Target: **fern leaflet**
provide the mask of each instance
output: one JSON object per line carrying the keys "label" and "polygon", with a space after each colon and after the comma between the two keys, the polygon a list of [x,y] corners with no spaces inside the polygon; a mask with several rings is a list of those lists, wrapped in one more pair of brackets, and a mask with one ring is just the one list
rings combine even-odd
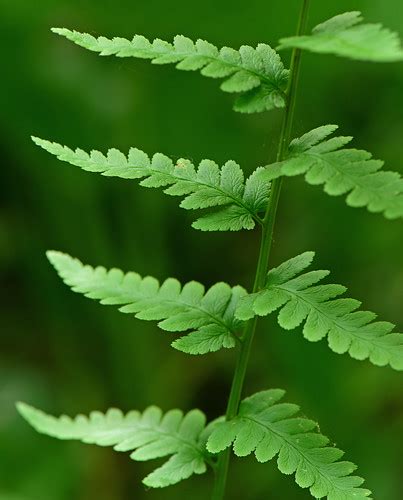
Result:
{"label": "fern leaflet", "polygon": [[354,11],[338,15],[320,24],[313,29],[311,36],[295,36],[281,39],[279,49],[292,48],[298,48],[320,53],[329,53],[348,58],[378,62],[390,62],[403,60],[403,51],[398,34],[393,32],[379,24],[360,24],[363,20],[360,12]]}
{"label": "fern leaflet", "polygon": [[287,330],[294,329],[304,322],[303,333],[305,338],[311,341],[319,341],[327,335],[330,348],[337,353],[349,353],[351,357],[360,360],[368,358],[373,364],[381,366],[389,364],[395,369],[403,371],[403,334],[391,333],[394,327],[392,323],[375,321],[376,314],[366,311],[357,311],[361,304],[358,300],[347,298],[337,298],[347,290],[344,286],[331,284],[315,285],[328,275],[329,271],[313,271],[300,274],[312,263],[314,252],[306,252],[285,262],[269,272],[264,290],[247,296],[241,300],[236,313],[240,319],[246,320],[256,315],[265,316],[281,308],[278,317],[279,326]]}
{"label": "fern leaflet", "polygon": [[391,219],[403,217],[403,180],[399,173],[381,170],[383,162],[379,160],[374,160],[368,151],[344,148],[352,139],[352,137],[335,137],[327,139],[338,127],[334,125],[326,125],[313,130],[299,138],[292,141],[289,147],[288,156],[283,162],[273,164],[268,167],[268,174],[271,173],[273,178],[278,175],[293,176],[305,174],[305,180],[312,185],[324,184],[324,191],[331,196],[347,195],[346,201],[349,206],[356,207],[366,207],[371,212],[382,213],[387,218]]}
{"label": "fern leaflet", "polygon": [[101,36],[97,38],[85,33],[53,27],[52,31],[91,51],[97,52],[104,56],[115,55],[119,57],[131,57],[149,59],[155,64],[175,64],[179,70],[195,71],[200,70],[202,75],[213,78],[224,79],[221,88],[224,92],[238,93],[242,94],[235,100],[234,110],[246,113],[260,112],[271,109],[285,107],[285,90],[288,78],[288,71],[284,67],[279,55],[268,44],[260,44],[255,48],[245,45],[238,50],[226,47],[219,49],[210,43],[200,39],[195,42],[181,35],[175,36],[173,44],[156,38],[152,43],[143,36],[137,35],[131,40],[118,37],[110,39]]}
{"label": "fern leaflet", "polygon": [[262,223],[258,215],[266,209],[270,184],[265,180],[267,173],[263,167],[256,169],[245,181],[243,172],[239,165],[233,161],[229,161],[221,168],[212,160],[203,160],[197,169],[189,160],[180,159],[175,165],[166,155],[157,153],[151,159],[143,152],[132,147],[127,157],[116,149],[110,149],[106,156],[95,150],[89,154],[80,149],[73,151],[68,147],[33,137],[35,143],[61,160],[91,172],[98,172],[106,176],[113,176],[128,179],[142,179],[140,186],[155,188],[163,187],[165,193],[174,196],[185,196],[180,206],[188,210],[203,209],[214,207],[224,207],[217,211],[204,215],[192,224],[194,228],[204,231],[237,231],[243,229],[254,229],[256,222]]}
{"label": "fern leaflet", "polygon": [[341,450],[329,445],[329,440],[317,431],[317,424],[307,418],[296,416],[299,410],[298,405],[278,402],[283,398],[285,391],[278,389],[259,392],[242,401],[237,416],[232,420],[218,423],[207,440],[207,449],[212,453],[219,453],[233,444],[234,453],[241,457],[250,455],[253,451],[258,462],[266,462],[278,455],[277,464],[280,472],[289,475],[295,473],[295,480],[300,487],[309,488],[313,497],[320,498],[326,497],[331,500],[365,499],[372,493],[368,490],[359,487],[363,482],[362,478],[350,475],[357,468],[353,463],[339,460],[344,454]]}
{"label": "fern leaflet", "polygon": [[206,464],[212,463],[211,458],[205,448],[205,415],[199,410],[192,410],[185,415],[178,409],[171,410],[164,414],[158,407],[150,406],[142,413],[133,410],[125,415],[118,409],[110,409],[104,414],[97,412],[92,412],[89,417],[80,415],[73,419],[64,415],[59,418],[54,417],[23,403],[17,405],[20,414],[39,432],[62,440],[79,440],[85,443],[96,444],[102,446],[113,446],[116,451],[125,452],[132,451],[130,457],[137,461],[143,461],[170,456],[168,461],[148,475],[143,481],[146,486],[156,488],[164,487],[175,484],[195,474],[203,474],[207,469]]}
{"label": "fern leaflet", "polygon": [[247,294],[241,286],[231,287],[224,283],[216,283],[206,293],[203,285],[193,280],[183,286],[175,279],[169,278],[161,284],[153,277],[142,278],[136,273],[130,272],[125,274],[119,269],[106,270],[103,266],[95,268],[83,264],[78,260],[60,252],[50,251],[46,254],[64,282],[76,292],[81,293],[90,298],[99,300],[102,304],[119,305],[122,312],[135,314],[137,319],[159,321],[158,326],[165,331],[174,332],[192,331],[185,336],[177,339],[170,345],[179,350],[191,354],[203,354],[217,351],[222,348],[231,348],[236,345],[237,337],[236,333],[240,328],[243,322],[235,318],[235,310],[240,299]]}

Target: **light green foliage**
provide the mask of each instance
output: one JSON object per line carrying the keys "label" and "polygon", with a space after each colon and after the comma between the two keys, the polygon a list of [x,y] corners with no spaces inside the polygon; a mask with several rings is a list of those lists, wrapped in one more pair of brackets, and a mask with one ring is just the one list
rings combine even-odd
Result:
{"label": "light green foliage", "polygon": [[113,176],[128,179],[143,179],[139,185],[155,188],[164,188],[165,193],[175,196],[185,196],[180,206],[188,210],[203,209],[214,207],[223,207],[214,212],[203,216],[191,224],[194,228],[204,231],[235,231],[243,229],[254,229],[256,221],[260,221],[258,214],[266,209],[270,185],[266,179],[267,173],[264,168],[258,168],[245,181],[243,172],[239,165],[233,161],[229,161],[221,168],[212,160],[203,160],[197,169],[189,160],[181,159],[174,163],[171,159],[160,153],[155,154],[151,159],[139,149],[131,148],[127,157],[116,149],[110,149],[106,156],[95,150],[89,154],[80,149],[72,150],[65,146],[33,137],[35,143],[61,160],[91,172],[97,172],[107,176]]}
{"label": "light green foliage", "polygon": [[246,320],[256,315],[265,316],[279,309],[278,320],[281,327],[287,330],[294,329],[304,322],[303,333],[305,338],[311,341],[318,341],[327,336],[330,348],[337,353],[349,353],[351,357],[360,360],[368,359],[376,365],[383,366],[389,364],[397,370],[403,370],[403,334],[391,333],[394,327],[392,323],[375,321],[376,314],[366,311],[357,311],[361,304],[358,300],[347,298],[337,298],[347,290],[344,286],[331,284],[315,285],[328,275],[329,271],[314,271],[302,273],[311,263],[314,256],[314,252],[306,252],[283,263],[269,272],[264,290],[247,296],[241,300],[236,314],[241,319]]}
{"label": "light green foliage", "polygon": [[353,463],[340,460],[344,453],[330,444],[328,438],[319,433],[317,423],[304,417],[297,416],[299,409],[298,405],[278,402],[283,398],[285,391],[277,389],[260,392],[242,401],[237,416],[229,421],[219,423],[213,430],[207,442],[207,449],[213,453],[218,453],[232,445],[235,455],[242,457],[254,453],[258,462],[266,462],[278,455],[277,464],[280,472],[289,475],[295,473],[295,480],[300,487],[309,488],[313,497],[320,498],[326,497],[330,500],[357,500],[367,498],[372,492],[359,487],[363,482],[362,478],[350,475],[357,468]]}
{"label": "light green foliage", "polygon": [[226,47],[219,49],[210,43],[200,39],[195,42],[181,35],[175,36],[173,44],[156,38],[152,43],[145,36],[137,35],[131,40],[118,37],[109,39],[102,36],[97,38],[85,33],[57,28],[52,28],[53,32],[63,36],[86,49],[97,52],[104,56],[115,55],[119,57],[131,57],[149,59],[155,64],[176,64],[177,69],[189,71],[201,70],[202,75],[213,78],[224,79],[221,88],[224,92],[238,93],[242,94],[235,100],[234,110],[246,113],[251,113],[284,107],[285,103],[285,90],[288,78],[288,71],[284,67],[279,55],[268,44],[260,44],[255,48],[245,45],[238,50]]}
{"label": "light green foliage", "polygon": [[159,321],[158,325],[161,329],[171,332],[183,332],[192,330],[187,336],[175,340],[172,344],[174,348],[190,354],[203,354],[216,351],[222,348],[233,348],[236,343],[236,334],[243,322],[235,318],[235,310],[239,301],[247,293],[241,286],[232,287],[224,283],[217,283],[206,292],[204,286],[194,280],[182,286],[176,279],[169,278],[161,284],[153,277],[143,278],[136,273],[130,272],[125,274],[119,269],[107,270],[103,267],[94,268],[88,265],[83,265],[80,261],[60,252],[48,251],[48,257],[62,279],[74,291],[83,294],[87,297],[98,300],[103,304],[120,306],[119,311],[134,314],[138,319]]}
{"label": "light green foliage", "polygon": [[310,36],[295,36],[281,39],[279,49],[290,48],[298,48],[320,53],[329,53],[354,59],[378,62],[390,62],[403,60],[403,51],[400,40],[397,34],[385,28],[380,24],[360,24],[363,20],[360,12],[353,11],[338,15],[315,27]]}
{"label": "light green foliage", "polygon": [[[128,179],[139,179],[141,187],[162,188],[167,195],[182,196],[181,207],[188,210],[209,210],[191,225],[201,231],[236,231],[262,225],[263,233],[253,293],[249,294],[241,287],[218,282],[206,291],[202,284],[192,281],[182,286],[176,279],[168,278],[161,285],[157,279],[115,269],[94,268],[60,252],[48,252],[48,257],[62,279],[74,291],[107,305],[115,305],[139,319],[156,321],[162,330],[184,334],[171,343],[174,348],[193,355],[239,346],[239,355],[226,413],[235,417],[216,419],[207,426],[204,414],[197,409],[185,414],[175,409],[164,414],[153,405],[142,412],[132,411],[125,415],[118,409],[109,409],[106,414],[94,411],[88,416],[55,418],[23,403],[18,404],[19,413],[38,431],[54,437],[113,447],[117,451],[130,451],[132,460],[142,461],[166,457],[167,461],[144,479],[145,486],[157,488],[174,484],[195,474],[203,474],[211,464],[217,474],[212,498],[223,499],[229,455],[224,455],[217,461],[215,455],[231,448],[239,458],[253,453],[259,462],[266,462],[276,457],[279,470],[286,475],[294,474],[297,485],[308,489],[313,497],[334,500],[365,500],[372,494],[361,486],[364,479],[352,475],[356,468],[353,463],[341,460],[344,453],[329,442],[312,420],[300,415],[298,405],[280,402],[286,392],[278,389],[260,392],[238,403],[257,321],[251,321],[240,335],[246,321],[278,311],[278,323],[288,331],[303,324],[303,336],[311,342],[327,338],[330,348],[337,353],[346,353],[358,360],[369,359],[373,364],[403,370],[403,334],[393,333],[394,325],[376,320],[375,313],[359,310],[360,301],[340,297],[347,288],[333,284],[319,284],[330,272],[321,270],[306,272],[314,257],[314,252],[306,252],[270,270],[264,282],[273,234],[280,183],[275,181],[269,210],[270,183],[280,177],[304,174],[308,184],[322,185],[329,195],[346,195],[346,204],[382,214],[389,219],[403,217],[403,180],[400,174],[381,170],[384,162],[373,159],[367,151],[345,148],[352,137],[329,137],[339,127],[332,125],[319,127],[290,142],[299,68],[299,50],[293,51],[291,80],[278,54],[268,45],[242,46],[238,51],[227,47],[220,49],[205,41],[176,36],[172,44],[158,39],[151,41],[136,34],[133,39],[96,37],[85,33],[55,28],[54,32],[100,55],[149,59],[155,64],[175,64],[179,70],[198,71],[205,76],[222,80],[221,90],[238,94],[234,107],[236,111],[250,113],[286,107],[278,155],[281,161],[254,171],[247,179],[237,162],[229,161],[221,167],[211,160],[204,160],[197,166],[184,158],[175,162],[159,152],[151,158],[139,149],[131,148],[127,156],[116,149],[110,149],[106,154],[96,151],[87,152],[33,137],[34,142],[59,159],[88,171]],[[311,35],[285,38],[280,41],[280,49],[293,48],[380,62],[403,60],[403,51],[398,35],[377,24],[363,24],[360,12],[347,12],[316,26]],[[308,2],[303,2],[298,33],[305,33]]]}
{"label": "light green foliage", "polygon": [[166,462],[147,476],[143,481],[146,486],[156,488],[165,487],[179,482],[195,474],[203,474],[207,469],[206,465],[211,459],[205,448],[206,418],[200,410],[192,410],[185,415],[178,409],[171,410],[164,414],[158,407],[153,406],[149,407],[142,413],[133,410],[125,415],[118,409],[109,409],[105,414],[95,411],[88,416],[80,415],[73,419],[65,415],[56,418],[23,403],[17,404],[20,414],[39,432],[62,440],[79,440],[85,443],[96,444],[102,446],[113,446],[116,451],[125,452],[132,452],[130,456],[135,461],[145,461],[170,456]]}
{"label": "light green foliage", "polygon": [[403,217],[403,180],[399,173],[381,170],[383,162],[379,160],[374,160],[368,151],[344,148],[352,139],[352,137],[338,137],[328,138],[338,127],[334,125],[326,125],[313,130],[299,138],[292,141],[285,161],[270,165],[268,172],[273,172],[277,175],[293,176],[305,174],[305,180],[312,185],[324,185],[324,191],[331,196],[347,195],[346,201],[349,206],[356,207],[367,207],[370,212],[381,212],[387,218],[391,219]]}

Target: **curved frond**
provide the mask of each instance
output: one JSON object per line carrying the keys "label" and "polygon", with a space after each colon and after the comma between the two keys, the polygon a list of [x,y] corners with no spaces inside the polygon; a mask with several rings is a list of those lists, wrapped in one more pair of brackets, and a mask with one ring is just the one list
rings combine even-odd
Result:
{"label": "curved frond", "polygon": [[376,315],[371,312],[358,310],[361,304],[358,300],[347,298],[337,298],[347,290],[344,286],[331,284],[317,285],[330,271],[314,271],[303,273],[313,260],[314,252],[306,252],[285,262],[268,273],[267,281],[264,289],[241,300],[236,313],[240,319],[246,320],[256,315],[265,316],[279,309],[278,320],[280,326],[287,330],[293,329],[304,323],[303,332],[305,338],[310,341],[318,341],[327,336],[330,348],[337,353],[349,353],[351,357],[360,360],[368,358],[373,364],[381,366],[390,364],[393,369],[403,370],[403,334],[392,332],[394,325],[387,322],[375,321]]}
{"label": "curved frond", "polygon": [[383,161],[373,159],[371,153],[363,150],[349,149],[343,147],[352,140],[352,137],[338,137],[328,138],[338,127],[334,125],[326,125],[313,130],[299,138],[292,141],[290,145],[287,158],[282,162],[270,165],[269,169],[286,176],[293,176],[305,174],[305,180],[312,185],[324,185],[324,191],[328,194],[334,196],[347,195],[346,200],[347,204],[352,207],[366,207],[370,212],[381,213],[388,219],[393,219],[403,217],[403,180],[400,173],[382,170]]}
{"label": "curved frond", "polygon": [[222,91],[241,94],[235,102],[234,110],[247,113],[261,112],[267,110],[284,107],[285,103],[285,90],[288,78],[288,71],[284,67],[279,55],[268,44],[260,44],[255,48],[245,45],[238,50],[226,47],[219,49],[210,43],[200,39],[195,42],[181,35],[175,36],[173,44],[156,38],[152,43],[142,35],[135,35],[132,40],[119,37],[109,39],[105,37],[95,37],[89,34],[54,27],[52,31],[87,49],[105,56],[115,55],[119,57],[129,57],[149,59],[155,64],[176,64],[177,69],[189,71],[200,71],[203,76],[225,80],[221,85]]}
{"label": "curved frond", "polygon": [[195,474],[202,474],[208,470],[206,466],[211,460],[206,450],[202,436],[205,430],[206,418],[200,410],[193,410],[184,415],[182,411],[177,409],[171,410],[164,414],[158,407],[153,406],[149,407],[142,413],[133,410],[125,415],[118,409],[110,409],[104,414],[97,412],[92,412],[89,416],[79,415],[73,419],[64,415],[58,418],[49,415],[24,403],[19,403],[17,406],[20,413],[29,424],[39,432],[63,440],[77,440],[87,443],[103,446],[113,446],[114,450],[122,452],[131,452],[130,457],[136,461],[144,461],[171,456],[161,467],[156,469],[142,481],[146,486],[156,488],[164,487],[175,484]]}
{"label": "curved frond", "polygon": [[83,264],[78,260],[60,252],[50,251],[46,255],[65,283],[74,291],[107,305],[118,305],[121,312],[134,314],[138,319],[158,321],[158,326],[165,331],[174,332],[185,332],[191,330],[185,337],[179,338],[171,344],[174,348],[190,354],[203,354],[217,351],[222,348],[231,348],[235,346],[237,338],[236,334],[243,322],[235,318],[235,310],[240,299],[247,294],[241,286],[230,287],[227,283],[216,283],[207,292],[202,284],[192,281],[182,286],[176,279],[169,278],[160,285],[157,279],[148,276],[144,278],[134,272],[124,273],[118,269],[107,270],[103,267],[93,267]]}
{"label": "curved frond", "polygon": [[331,500],[367,499],[372,492],[360,487],[363,482],[362,478],[351,475],[357,467],[353,463],[340,460],[344,453],[340,450],[329,444],[329,439],[321,434],[316,423],[304,417],[298,416],[299,409],[298,405],[278,402],[283,398],[285,391],[277,389],[257,393],[245,399],[241,403],[238,415],[233,419],[218,424],[213,430],[207,442],[207,449],[212,453],[218,453],[232,445],[235,455],[242,457],[254,453],[258,462],[266,462],[278,455],[277,464],[280,472],[289,475],[295,473],[295,480],[300,487],[309,488],[312,496],[316,498],[326,497]]}
{"label": "curved frond", "polygon": [[279,49],[292,48],[298,48],[319,53],[329,53],[348,58],[378,62],[391,62],[403,60],[403,49],[398,34],[384,27],[380,24],[360,24],[363,20],[360,12],[353,11],[338,15],[320,24],[313,29],[311,35],[305,36],[295,36],[281,39]]}
{"label": "curved frond", "polygon": [[142,150],[131,148],[127,157],[116,149],[110,149],[106,156],[98,151],[87,153],[80,149],[73,150],[65,146],[34,137],[32,141],[61,160],[91,172],[98,172],[105,176],[133,179],[143,179],[139,185],[151,188],[164,188],[165,194],[184,197],[180,205],[184,209],[191,210],[224,207],[197,219],[191,226],[203,231],[237,231],[243,229],[254,229],[256,222],[260,222],[259,216],[266,208],[269,194],[270,184],[266,179],[266,170],[262,167],[257,169],[245,181],[243,171],[235,161],[229,161],[221,168],[212,160],[202,160],[197,169],[189,160],[181,159],[175,163],[165,155],[157,153],[150,159]]}

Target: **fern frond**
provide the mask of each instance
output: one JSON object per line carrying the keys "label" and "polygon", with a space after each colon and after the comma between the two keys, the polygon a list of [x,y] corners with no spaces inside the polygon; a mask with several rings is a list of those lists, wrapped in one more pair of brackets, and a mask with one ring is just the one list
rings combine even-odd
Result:
{"label": "fern frond", "polygon": [[313,29],[311,36],[295,36],[281,39],[279,49],[292,48],[298,48],[319,53],[329,53],[348,58],[378,62],[391,62],[403,60],[403,49],[398,34],[384,27],[380,24],[360,24],[363,20],[361,13],[354,11],[338,15],[320,24]]}
{"label": "fern frond", "polygon": [[220,87],[225,92],[237,93],[241,94],[235,102],[234,110],[246,113],[260,112],[271,109],[285,107],[285,90],[288,78],[288,71],[284,67],[279,55],[268,44],[260,44],[255,48],[245,45],[238,50],[226,47],[219,49],[210,43],[200,39],[195,42],[181,35],[175,36],[173,44],[156,38],[152,43],[143,36],[137,35],[131,40],[118,37],[110,39],[101,36],[97,38],[85,33],[53,27],[52,31],[87,49],[105,56],[115,55],[119,57],[131,57],[149,59],[155,64],[176,64],[177,69],[189,71],[200,71],[203,76],[225,80]]}
{"label": "fern frond", "polygon": [[259,392],[241,402],[238,415],[232,420],[219,423],[212,432],[207,443],[207,449],[212,453],[218,453],[233,445],[234,454],[241,457],[254,453],[258,462],[266,462],[278,455],[277,464],[280,472],[289,475],[295,473],[296,483],[303,488],[309,488],[312,496],[316,498],[326,497],[331,500],[367,499],[371,492],[360,487],[363,482],[362,478],[351,475],[356,468],[353,463],[339,460],[345,453],[329,444],[329,440],[319,432],[317,424],[311,420],[297,415],[299,409],[298,405],[278,402],[283,398],[285,391],[278,389]]}
{"label": "fern frond", "polygon": [[261,222],[258,214],[265,210],[269,194],[270,183],[265,180],[267,176],[265,169],[261,167],[254,171],[245,181],[243,171],[235,161],[229,161],[221,168],[212,160],[202,160],[197,169],[189,160],[181,159],[174,164],[172,160],[163,154],[157,153],[151,159],[140,149],[131,148],[127,157],[116,149],[110,149],[106,155],[94,150],[90,154],[80,149],[73,150],[59,144],[33,137],[35,143],[59,159],[88,171],[100,173],[105,176],[133,179],[143,179],[139,185],[151,188],[164,188],[164,192],[169,195],[185,197],[180,205],[183,209],[192,210],[225,207],[216,212],[202,216],[191,225],[195,228],[204,231],[237,231],[243,229],[254,229],[256,222]]}
{"label": "fern frond", "polygon": [[270,165],[270,170],[286,176],[293,176],[305,174],[305,180],[312,185],[324,184],[324,191],[331,196],[347,195],[346,202],[350,207],[366,207],[370,212],[381,213],[387,218],[391,219],[403,217],[403,179],[399,173],[381,170],[383,166],[383,161],[372,159],[372,155],[368,151],[344,148],[352,139],[352,137],[335,137],[327,139],[338,127],[334,125],[326,125],[313,130],[299,138],[292,141],[289,147],[287,158],[282,162]]}
{"label": "fern frond", "polygon": [[99,300],[101,304],[118,305],[121,312],[134,314],[138,319],[159,321],[158,326],[165,331],[174,332],[192,331],[186,336],[175,340],[171,345],[178,350],[191,354],[203,354],[217,351],[222,348],[231,348],[235,346],[237,338],[236,332],[240,329],[243,322],[235,318],[235,310],[240,299],[247,294],[241,286],[231,287],[225,283],[217,283],[206,292],[204,286],[197,282],[191,281],[183,286],[175,279],[169,278],[161,284],[153,277],[142,277],[136,273],[130,272],[125,274],[119,269],[106,270],[103,266],[94,268],[88,265],[83,265],[80,261],[60,252],[48,251],[47,256],[64,282],[76,292],[84,294],[88,298]]}
{"label": "fern frond", "polygon": [[348,352],[354,359],[363,360],[367,358],[375,365],[381,366],[388,365],[397,370],[403,370],[403,334],[392,332],[394,325],[387,322],[374,321],[376,317],[374,313],[366,311],[357,311],[361,304],[358,300],[347,298],[337,298],[347,290],[344,286],[332,284],[315,285],[328,275],[330,271],[314,271],[302,273],[311,263],[315,252],[306,252],[285,262],[268,273],[266,285],[262,291],[247,296],[240,301],[236,314],[239,319],[246,320],[256,315],[265,316],[279,309],[278,320],[280,326],[287,330],[294,329],[304,322],[303,333],[305,338],[310,341],[318,341],[327,336],[330,348],[335,352],[340,354]]}
{"label": "fern frond", "polygon": [[212,461],[205,449],[203,436],[206,420],[205,415],[199,410],[193,410],[184,415],[182,411],[175,409],[163,414],[161,410],[155,406],[148,407],[143,413],[132,411],[124,415],[119,409],[110,409],[104,414],[97,412],[92,412],[89,416],[79,415],[73,419],[64,415],[58,418],[49,415],[24,403],[18,403],[17,407],[20,413],[27,422],[39,432],[63,440],[79,440],[85,443],[96,444],[102,446],[113,446],[114,450],[122,452],[132,452],[130,456],[134,461],[145,461],[170,456],[166,462],[146,477],[143,482],[146,486],[156,488],[164,487],[175,484],[195,474],[203,474],[207,469],[206,465]]}

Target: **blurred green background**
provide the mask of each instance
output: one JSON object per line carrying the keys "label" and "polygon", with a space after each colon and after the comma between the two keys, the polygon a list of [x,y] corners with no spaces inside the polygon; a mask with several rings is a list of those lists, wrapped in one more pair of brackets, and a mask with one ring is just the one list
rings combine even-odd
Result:
{"label": "blurred green background", "polygon": [[[150,153],[160,151],[175,158],[186,157],[198,161],[207,156],[220,162],[233,158],[248,172],[274,158],[282,111],[244,117],[231,111],[232,97],[219,91],[217,81],[136,60],[101,58],[49,33],[50,26],[61,26],[108,36],[141,34],[168,39],[178,33],[238,48],[242,43],[275,42],[282,36],[294,33],[300,1],[221,1],[187,2],[87,0],[1,0],[2,73],[0,81],[2,171],[0,214],[1,338],[0,369],[0,500],[118,500],[207,499],[211,488],[211,476],[197,477],[170,489],[146,491],[139,481],[154,465],[135,463],[111,450],[53,440],[36,434],[15,414],[15,400],[23,400],[51,412],[72,414],[116,406],[126,410],[156,403],[165,409],[201,407],[213,418],[224,410],[234,363],[233,350],[194,359],[170,348],[171,335],[158,330],[154,324],[141,322],[73,294],[60,282],[43,255],[49,247],[65,251],[89,263],[120,267],[163,278],[196,279],[209,285],[219,280],[250,286],[258,248],[259,233],[205,234],[190,228],[191,215],[178,208],[178,201],[155,190],[140,189],[135,181],[103,178],[58,162],[30,142],[31,134],[86,149],[136,146]],[[307,415],[321,422],[321,429],[347,451],[378,500],[403,499],[403,408],[402,375],[389,368],[382,369],[331,353],[325,342],[310,344],[303,340],[299,330],[285,333],[271,320],[261,322],[246,383],[246,393],[270,387],[286,388],[290,400],[300,403]],[[383,217],[347,207],[341,199],[331,198],[299,179],[286,181],[282,196],[272,258],[274,264],[309,249],[317,250],[317,266],[332,269],[332,280],[348,285],[352,296],[362,298],[366,307],[403,328],[402,288],[403,272],[401,221],[385,221]],[[356,136],[355,146],[369,149],[392,169],[402,172],[403,104],[403,66],[360,63],[340,59],[306,54],[303,59],[295,135],[325,123],[339,123],[342,134]],[[259,465],[252,458],[232,462],[227,499],[305,499],[309,493],[296,487],[292,478],[279,474],[273,464]],[[312,0],[310,25],[346,10],[362,10],[369,21],[380,21],[403,34],[403,3],[399,0],[341,0],[337,3]]]}

